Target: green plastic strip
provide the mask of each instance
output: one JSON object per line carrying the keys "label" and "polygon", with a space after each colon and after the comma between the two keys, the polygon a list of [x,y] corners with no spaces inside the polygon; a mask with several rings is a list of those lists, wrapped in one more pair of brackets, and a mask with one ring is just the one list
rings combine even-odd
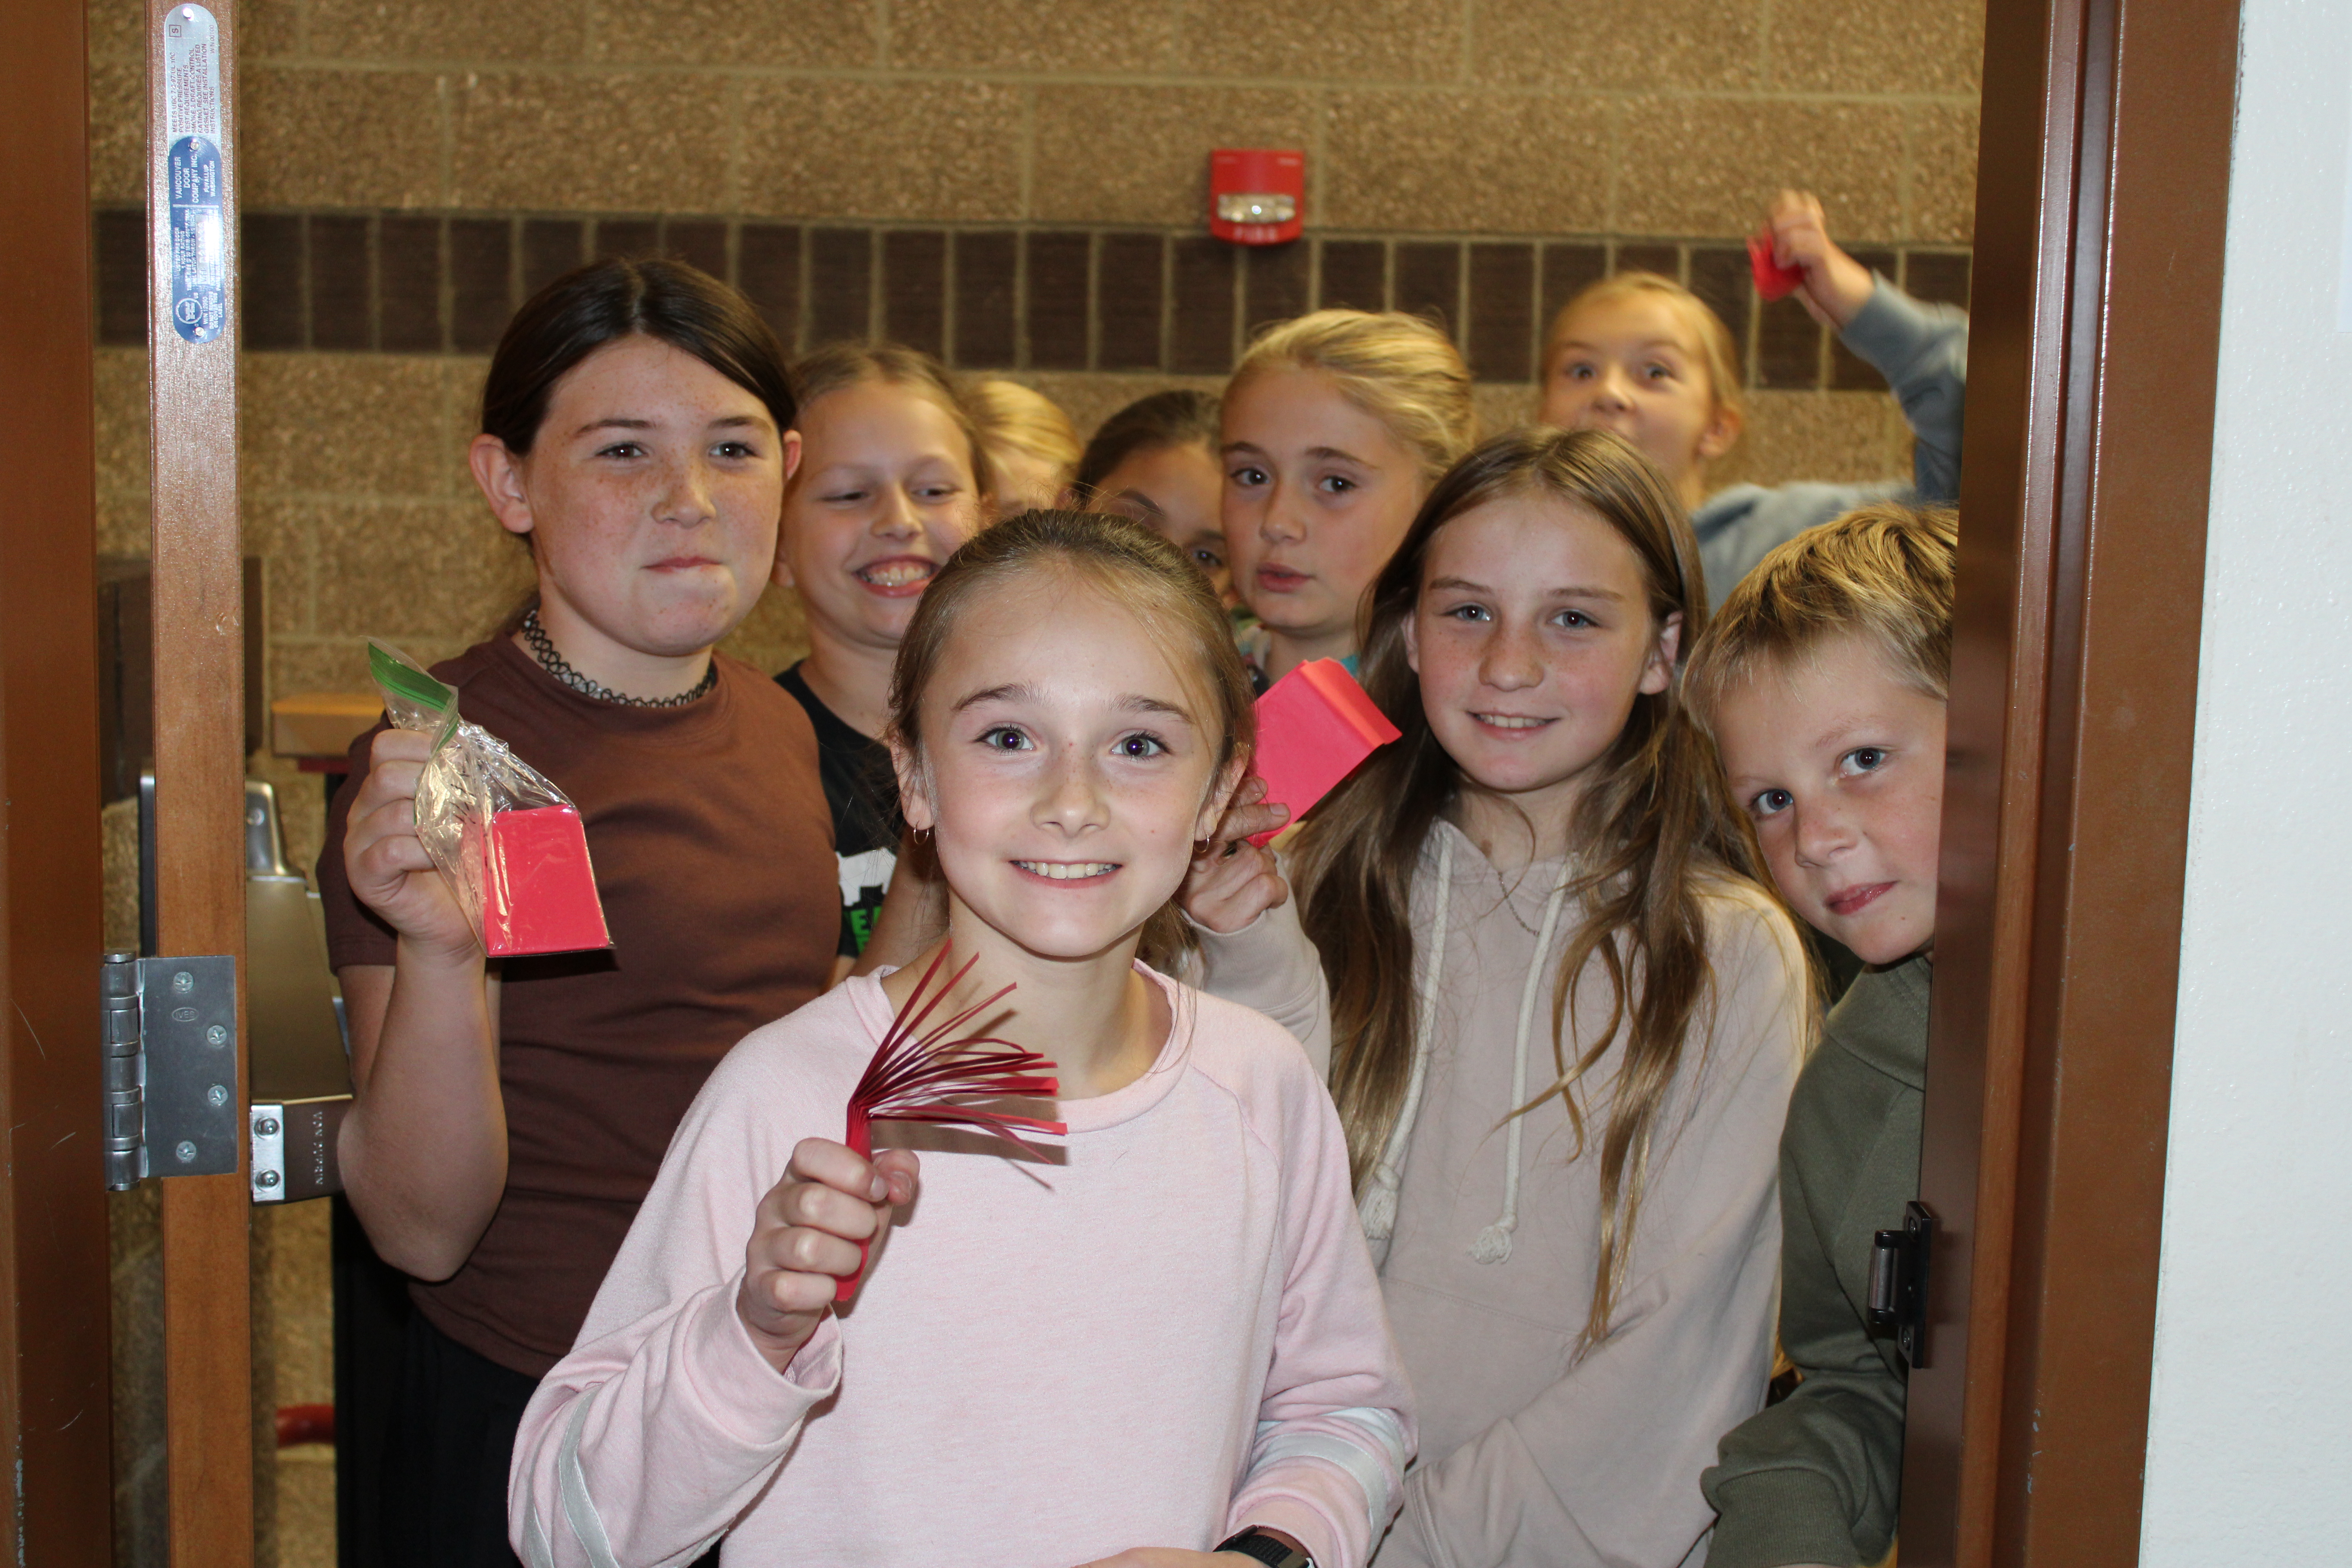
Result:
{"label": "green plastic strip", "polygon": [[378,683],[436,712],[446,712],[454,698],[454,689],[373,640],[370,646],[371,672]]}

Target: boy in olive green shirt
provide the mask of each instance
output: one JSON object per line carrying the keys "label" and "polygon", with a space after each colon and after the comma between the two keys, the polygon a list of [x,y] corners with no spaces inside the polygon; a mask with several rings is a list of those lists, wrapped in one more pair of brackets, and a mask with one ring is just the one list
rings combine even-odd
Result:
{"label": "boy in olive green shirt", "polygon": [[1802,1376],[1793,1394],[1727,1433],[1701,1484],[1717,1513],[1708,1568],[1858,1567],[1881,1562],[1893,1543],[1898,1501],[1906,1370],[1891,1331],[1871,1327],[1865,1312],[1875,1231],[1900,1227],[1917,1183],[1950,642],[1955,515],[1886,503],[1846,515],[1781,545],[1734,589],[1693,655],[1685,679],[1689,701],[1717,741],[1733,795],[1749,813],[1782,896],[1798,914],[1870,965],[1826,1018],[1822,1043],[1795,1088],[1780,1154],[1783,1234],[1780,1343]]}

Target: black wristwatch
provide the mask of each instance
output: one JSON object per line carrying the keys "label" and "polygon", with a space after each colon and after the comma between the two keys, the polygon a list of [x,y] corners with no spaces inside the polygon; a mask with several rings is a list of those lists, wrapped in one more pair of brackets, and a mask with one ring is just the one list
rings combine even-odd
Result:
{"label": "black wristwatch", "polygon": [[1314,1568],[1313,1561],[1307,1553],[1255,1527],[1246,1528],[1219,1543],[1213,1550],[1219,1552],[1232,1552],[1250,1557],[1273,1568]]}

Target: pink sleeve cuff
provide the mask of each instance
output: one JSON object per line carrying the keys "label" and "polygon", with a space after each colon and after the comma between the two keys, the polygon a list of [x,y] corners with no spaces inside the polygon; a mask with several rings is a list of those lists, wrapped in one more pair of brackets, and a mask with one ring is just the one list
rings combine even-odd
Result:
{"label": "pink sleeve cuff", "polygon": [[837,1320],[829,1313],[781,1374],[754,1344],[735,1306],[740,1278],[711,1292],[694,1307],[682,1347],[684,1364],[679,1370],[693,1399],[729,1438],[751,1447],[778,1447],[788,1440],[813,1406],[832,1395],[839,1384],[844,1355]]}

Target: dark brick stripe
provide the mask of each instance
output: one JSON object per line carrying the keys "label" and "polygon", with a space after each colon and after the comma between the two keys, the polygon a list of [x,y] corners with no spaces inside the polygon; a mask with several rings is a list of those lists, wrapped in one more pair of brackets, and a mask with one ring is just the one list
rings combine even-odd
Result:
{"label": "dark brick stripe", "polygon": [[[589,258],[664,255],[688,261],[740,287],[794,353],[842,339],[890,336],[964,367],[1224,374],[1252,332],[1318,306],[1408,310],[1438,321],[1460,342],[1478,380],[1516,384],[1539,375],[1541,343],[1551,316],[1580,289],[1614,270],[1649,269],[1684,281],[1725,318],[1754,387],[1879,389],[1884,383],[1790,300],[1759,306],[1739,241],[1594,237],[1544,239],[1334,234],[1256,250],[1230,247],[1195,231],[799,224],[691,215],[620,216],[253,211],[243,217],[247,350],[481,353],[491,349],[521,300]],[[137,208],[94,213],[97,335],[103,344],[139,345],[145,332],[144,216]],[[1853,253],[1927,300],[1967,303],[1970,258],[1966,250],[1876,247]]]}

